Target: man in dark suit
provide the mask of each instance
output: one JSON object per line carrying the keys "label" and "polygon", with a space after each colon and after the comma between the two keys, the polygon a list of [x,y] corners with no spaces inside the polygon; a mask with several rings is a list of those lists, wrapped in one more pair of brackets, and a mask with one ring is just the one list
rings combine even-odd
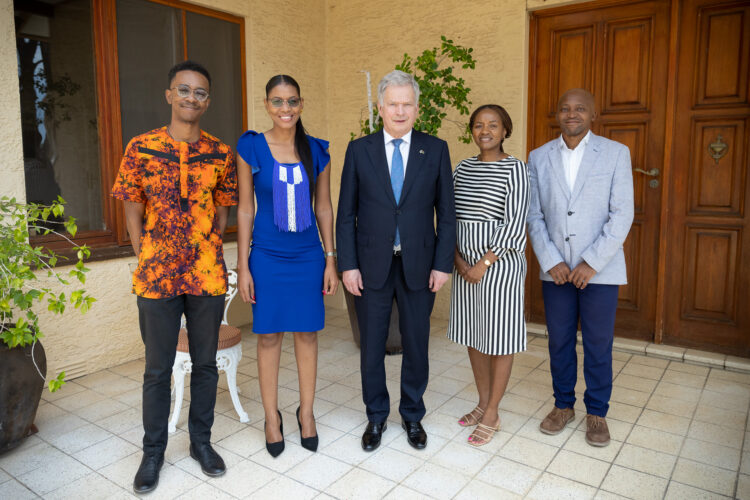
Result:
{"label": "man in dark suit", "polygon": [[343,272],[343,284],[354,295],[361,337],[361,370],[363,397],[369,422],[362,438],[362,446],[365,451],[374,451],[380,444],[390,409],[384,365],[385,350],[393,299],[397,301],[403,349],[399,411],[409,444],[418,449],[425,448],[427,436],[420,422],[425,414],[423,396],[428,380],[428,346],[431,313],[436,292],[446,283],[452,270],[456,236],[452,174],[447,144],[441,140],[413,129],[418,110],[419,87],[412,75],[395,70],[384,77],[378,85],[378,111],[383,120],[384,130],[353,141],[347,148],[342,175],[336,228],[339,270]]}

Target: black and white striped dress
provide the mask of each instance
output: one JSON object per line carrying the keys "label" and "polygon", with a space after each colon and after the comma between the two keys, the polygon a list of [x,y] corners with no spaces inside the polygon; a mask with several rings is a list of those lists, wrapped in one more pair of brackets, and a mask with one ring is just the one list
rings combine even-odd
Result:
{"label": "black and white striped dress", "polygon": [[469,284],[454,269],[452,285],[448,337],[455,342],[472,347],[485,354],[494,355],[510,354],[526,350],[526,326],[524,318],[524,298],[526,230],[525,225],[529,202],[529,184],[527,167],[522,161],[510,156],[498,162],[482,162],[475,157],[463,160],[454,171],[455,200],[457,220],[457,246],[462,257],[472,266],[490,249],[500,258],[492,264],[478,284]]}

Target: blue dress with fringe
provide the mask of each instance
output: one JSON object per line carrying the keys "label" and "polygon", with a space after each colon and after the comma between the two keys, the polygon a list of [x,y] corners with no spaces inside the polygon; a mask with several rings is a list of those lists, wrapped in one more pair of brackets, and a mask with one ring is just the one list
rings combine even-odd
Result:
{"label": "blue dress with fringe", "polygon": [[[282,332],[315,332],[324,328],[325,316],[323,297],[323,276],[325,268],[325,258],[310,198],[307,176],[301,164],[282,164],[274,160],[264,134],[249,130],[239,138],[237,152],[252,170],[257,207],[253,230],[249,267],[254,282],[256,303],[252,305],[253,319],[253,332],[260,334]],[[307,136],[311,148],[314,174],[316,179],[330,161],[327,141]],[[280,170],[282,179],[289,178],[289,187],[278,179]],[[295,195],[297,210],[287,210],[287,200],[291,207],[295,207]]]}

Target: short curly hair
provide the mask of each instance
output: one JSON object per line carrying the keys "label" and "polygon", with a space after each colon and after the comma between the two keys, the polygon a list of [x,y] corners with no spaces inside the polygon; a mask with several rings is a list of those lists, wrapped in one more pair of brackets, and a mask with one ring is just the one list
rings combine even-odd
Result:
{"label": "short curly hair", "polygon": [[210,88],[211,82],[211,77],[207,69],[201,64],[191,60],[186,60],[175,65],[169,70],[168,75],[168,86],[172,86],[171,85],[177,73],[183,71],[193,71],[202,74],[208,81]]}

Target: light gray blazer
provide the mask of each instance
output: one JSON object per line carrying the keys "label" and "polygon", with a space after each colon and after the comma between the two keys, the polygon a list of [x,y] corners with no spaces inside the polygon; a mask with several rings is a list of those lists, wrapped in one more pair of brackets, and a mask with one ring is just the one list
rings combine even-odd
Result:
{"label": "light gray blazer", "polygon": [[558,138],[532,151],[528,158],[530,185],[530,206],[527,220],[530,239],[541,268],[540,279],[553,281],[547,271],[563,261],[572,269],[584,259],[596,272],[590,283],[603,284],[627,284],[625,259],[622,246],[630,229],[634,213],[633,184],[629,149],[624,145],[592,133],[583,156],[572,193],[565,179]]}

